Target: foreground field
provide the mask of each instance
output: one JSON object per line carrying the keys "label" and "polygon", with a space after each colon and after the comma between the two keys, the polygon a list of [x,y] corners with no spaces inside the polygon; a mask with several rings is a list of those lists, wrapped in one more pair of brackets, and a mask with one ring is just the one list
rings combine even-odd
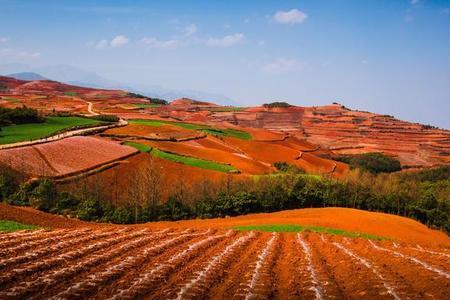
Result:
{"label": "foreground field", "polygon": [[446,248],[427,248],[388,241],[375,241],[364,239],[312,233],[284,233],[242,232],[210,229],[198,230],[166,229],[156,230],[113,227],[114,228],[41,231],[0,234],[1,255],[0,264],[0,299],[133,299],[137,298],[156,299],[295,299],[349,298],[356,299],[446,299],[450,292],[450,250]]}

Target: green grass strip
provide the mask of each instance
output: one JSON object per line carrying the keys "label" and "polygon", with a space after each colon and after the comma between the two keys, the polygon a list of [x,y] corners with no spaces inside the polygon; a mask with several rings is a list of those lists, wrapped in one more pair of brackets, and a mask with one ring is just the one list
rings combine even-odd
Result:
{"label": "green grass strip", "polygon": [[44,123],[36,123],[13,125],[1,127],[0,136],[0,144],[7,144],[25,141],[30,141],[50,136],[59,131],[69,129],[76,126],[84,127],[93,125],[102,124],[103,122],[87,118],[77,117],[48,117]]}
{"label": "green grass strip", "polygon": [[162,105],[160,104],[146,104],[140,103],[138,104],[133,104],[134,107],[143,108],[154,108],[159,107]]}
{"label": "green grass strip", "polygon": [[236,226],[232,228],[240,231],[253,231],[274,232],[297,232],[308,231],[318,233],[324,233],[328,234],[344,236],[348,237],[357,238],[356,237],[369,239],[374,240],[386,240],[387,238],[365,233],[352,232],[339,229],[307,225],[285,224],[269,224],[265,225],[256,225]]}
{"label": "green grass strip", "polygon": [[185,129],[201,131],[211,135],[220,136],[233,137],[245,140],[251,140],[252,138],[251,134],[247,132],[239,130],[231,129],[219,129],[206,125],[195,124],[191,123],[179,122],[175,122],[159,120],[130,120],[129,123],[132,124],[144,125],[157,127],[165,125],[172,125],[181,127]]}
{"label": "green grass strip", "polygon": [[22,224],[17,222],[5,220],[0,220],[0,231],[7,232],[11,232],[21,230],[29,230],[36,229],[40,228],[38,226]]}
{"label": "green grass strip", "polygon": [[1,99],[7,101],[11,103],[16,103],[16,104],[21,102],[21,101],[15,98],[8,97],[4,97]]}
{"label": "green grass strip", "polygon": [[147,145],[130,141],[127,141],[122,144],[129,146],[130,146],[135,148],[141,152],[142,152],[146,153],[151,151],[152,149],[153,148]]}
{"label": "green grass strip", "polygon": [[160,158],[180,163],[187,165],[196,167],[204,169],[214,170],[215,171],[227,173],[231,171],[238,171],[234,167],[229,165],[217,163],[210,161],[196,158],[192,157],[179,155],[159,150],[160,149],[152,148],[151,154]]}

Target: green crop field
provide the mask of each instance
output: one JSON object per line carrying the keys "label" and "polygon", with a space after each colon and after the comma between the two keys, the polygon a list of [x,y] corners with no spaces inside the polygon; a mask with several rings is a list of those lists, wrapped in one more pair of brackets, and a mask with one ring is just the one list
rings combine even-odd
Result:
{"label": "green crop field", "polygon": [[238,107],[230,106],[226,106],[224,107],[213,107],[208,109],[209,111],[216,112],[228,112],[241,111],[247,108],[243,107]]}
{"label": "green crop field", "polygon": [[158,149],[154,148],[151,152],[153,156],[154,155],[161,158],[172,161],[200,168],[213,170],[226,173],[232,171],[237,171],[234,167],[229,165],[217,163],[211,161],[185,156],[175,154],[162,151]]}
{"label": "green crop field", "polygon": [[29,141],[38,139],[49,136],[61,130],[68,129],[77,126],[91,126],[103,123],[103,122],[81,117],[48,117],[44,123],[35,123],[15,125],[1,127],[0,136],[0,144],[7,144],[25,141]]}
{"label": "green crop field", "polygon": [[141,109],[148,108],[154,108],[159,107],[162,105],[160,104],[154,104],[150,103],[148,104],[140,103],[138,104],[133,104],[134,107],[143,108]]}
{"label": "green crop field", "polygon": [[39,227],[31,225],[27,225],[15,222],[14,221],[0,220],[0,232],[11,232],[21,230],[25,230],[38,229]]}
{"label": "green crop field", "polygon": [[3,97],[2,100],[9,101],[7,102],[18,104],[16,103],[20,103],[22,102],[18,99],[10,97]]}
{"label": "green crop field", "polygon": [[196,158],[187,156],[180,155],[163,151],[137,142],[128,141],[123,144],[125,145],[133,147],[137,149],[141,152],[149,152],[153,155],[160,158],[192,166],[226,173],[232,171],[238,171],[232,166],[218,163],[206,160]]}
{"label": "green crop field", "polygon": [[250,231],[277,232],[295,232],[308,231],[318,233],[324,233],[328,234],[339,235],[349,237],[357,237],[375,240],[385,240],[386,238],[373,235],[365,233],[352,232],[339,229],[331,228],[316,226],[305,225],[287,224],[270,224],[266,225],[256,225],[236,226],[232,229],[243,231]]}
{"label": "green crop field", "polygon": [[152,147],[140,143],[128,141],[127,141],[122,144],[129,146],[130,146],[135,148],[141,152],[150,152],[152,149]]}
{"label": "green crop field", "polygon": [[131,124],[135,124],[151,126],[162,126],[167,124],[181,127],[190,130],[195,130],[204,132],[211,135],[220,136],[233,137],[245,140],[251,140],[252,136],[247,132],[239,130],[231,129],[220,129],[205,125],[181,122],[174,122],[158,120],[132,120],[128,122]]}

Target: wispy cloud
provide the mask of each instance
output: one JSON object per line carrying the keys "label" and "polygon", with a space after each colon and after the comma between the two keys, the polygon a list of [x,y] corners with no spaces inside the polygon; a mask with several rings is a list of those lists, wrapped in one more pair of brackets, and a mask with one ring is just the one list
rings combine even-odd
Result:
{"label": "wispy cloud", "polygon": [[233,46],[241,42],[245,39],[245,35],[242,33],[236,33],[231,35],[227,35],[221,38],[209,38],[206,43],[208,47],[228,47]]}
{"label": "wispy cloud", "polygon": [[419,0],[412,0],[410,1],[411,5],[415,5],[419,3],[421,1]]}
{"label": "wispy cloud", "polygon": [[191,24],[187,26],[184,29],[184,36],[187,37],[194,35],[198,30],[198,26],[197,28],[196,24]]}
{"label": "wispy cloud", "polygon": [[4,57],[16,59],[25,59],[29,58],[34,59],[38,58],[42,55],[41,54],[40,52],[27,51],[14,49],[12,48],[2,48],[4,49],[0,49],[0,57]]}
{"label": "wispy cloud", "polygon": [[9,38],[5,37],[0,37],[0,43],[5,43],[9,41]]}
{"label": "wispy cloud", "polygon": [[280,58],[273,61],[271,62],[262,66],[261,70],[268,73],[281,73],[299,70],[302,68],[302,64],[298,61],[295,59],[290,59]]}
{"label": "wispy cloud", "polygon": [[168,40],[158,40],[157,38],[151,37],[150,38],[146,37],[147,38],[142,38],[139,42],[151,48],[162,49],[175,49],[179,48],[182,44],[182,42],[178,40],[174,39]]}
{"label": "wispy cloud", "polygon": [[123,46],[129,43],[129,39],[126,36],[122,35],[118,35],[111,39],[112,40],[103,39],[96,42],[88,42],[87,45],[89,47],[94,47],[94,48],[99,50],[107,48],[118,48]]}
{"label": "wispy cloud", "polygon": [[273,17],[273,20],[278,23],[283,24],[294,24],[301,23],[305,22],[308,17],[309,16],[305,13],[297,9],[292,9],[288,11],[277,11]]}
{"label": "wispy cloud", "polygon": [[113,48],[117,48],[121,47],[125,45],[129,42],[129,40],[126,36],[122,35],[118,35],[111,40],[110,45]]}
{"label": "wispy cloud", "polygon": [[109,44],[107,40],[100,40],[100,41],[96,43],[95,48],[98,49],[104,49],[104,48],[108,47]]}

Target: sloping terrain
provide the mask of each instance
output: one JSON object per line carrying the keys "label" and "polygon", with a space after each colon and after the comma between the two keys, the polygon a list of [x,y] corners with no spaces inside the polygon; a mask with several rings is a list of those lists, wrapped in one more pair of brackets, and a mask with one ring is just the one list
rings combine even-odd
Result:
{"label": "sloping terrain", "polygon": [[58,141],[30,146],[1,150],[0,153],[0,162],[30,176],[53,177],[67,175],[75,173],[117,160],[125,158],[138,152],[133,148],[98,138],[81,137],[71,137]]}
{"label": "sloping terrain", "polygon": [[[156,223],[130,226],[102,226],[80,222],[78,228],[49,231],[30,231],[0,234],[0,299],[44,298],[71,299],[132,299],[136,298],[155,299],[267,299],[329,299],[446,299],[450,291],[450,241],[448,237],[405,218],[345,209],[335,209],[340,216],[332,219],[336,226],[349,226],[341,216],[353,215],[361,221],[350,226],[361,226],[378,221],[375,231],[383,236],[399,236],[390,240],[372,240],[309,232],[290,233],[242,232],[231,230],[225,227],[246,223],[273,222],[281,217],[274,214],[251,215],[243,217],[213,220]],[[291,223],[295,218],[309,224],[328,216],[331,209],[289,211]],[[409,228],[408,236],[392,227],[393,222],[400,228]],[[0,214],[6,206],[0,205]],[[23,219],[32,219],[25,215]]]}
{"label": "sloping terrain", "polygon": [[[46,112],[59,111],[87,114],[97,113],[104,114],[113,114],[126,119],[148,119],[191,122],[247,130],[253,135],[255,140],[265,140],[271,143],[275,139],[283,139],[287,134],[310,143],[314,147],[328,151],[328,155],[335,154],[355,154],[369,152],[382,152],[397,157],[404,167],[425,167],[450,163],[450,131],[430,126],[398,120],[391,116],[351,110],[339,104],[315,107],[252,107],[246,108],[222,107],[212,103],[183,98],[173,101],[170,105],[150,104],[149,100],[123,91],[105,90],[78,87],[47,80],[31,81],[18,80],[7,77],[0,77],[0,82],[4,88],[0,92],[0,105],[6,107],[16,107],[24,105]],[[144,132],[149,129],[131,127],[127,129],[116,129],[118,134],[161,136],[177,137],[178,133],[162,132]],[[323,171],[326,167],[311,168],[305,163],[306,168]],[[174,128],[183,136],[183,128]]]}

